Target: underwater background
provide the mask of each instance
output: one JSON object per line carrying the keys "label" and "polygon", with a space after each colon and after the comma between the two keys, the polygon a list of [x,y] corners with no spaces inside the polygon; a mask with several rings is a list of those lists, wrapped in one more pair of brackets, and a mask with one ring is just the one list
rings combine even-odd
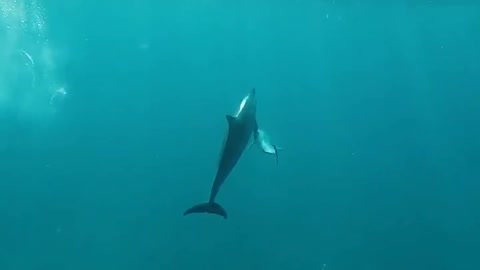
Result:
{"label": "underwater background", "polygon": [[[480,269],[480,7],[480,2],[465,0],[358,1],[354,0],[257,1],[179,0],[100,1],[0,0],[0,270],[155,269],[293,269],[354,270]],[[183,216],[185,209],[208,198],[227,124],[224,115],[233,113],[251,88],[257,88],[257,121],[280,147],[279,162],[255,148],[247,151],[221,189],[217,200],[227,209],[228,219],[206,214]]]}

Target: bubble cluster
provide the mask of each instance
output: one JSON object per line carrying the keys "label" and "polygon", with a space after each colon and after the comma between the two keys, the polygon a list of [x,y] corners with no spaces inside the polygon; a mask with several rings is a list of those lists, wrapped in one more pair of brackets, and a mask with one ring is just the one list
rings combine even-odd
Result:
{"label": "bubble cluster", "polygon": [[0,99],[0,113],[7,113],[19,119],[29,118],[43,121],[56,112],[56,108],[65,95],[59,100],[59,89],[63,88],[62,93],[67,93],[60,77],[54,50],[48,37],[45,14],[44,10],[37,0],[0,0],[0,52]]}

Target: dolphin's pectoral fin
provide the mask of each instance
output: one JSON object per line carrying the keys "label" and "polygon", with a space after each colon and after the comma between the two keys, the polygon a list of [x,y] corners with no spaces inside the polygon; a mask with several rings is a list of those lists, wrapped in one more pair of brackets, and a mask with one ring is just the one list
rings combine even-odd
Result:
{"label": "dolphin's pectoral fin", "polygon": [[275,150],[276,164],[277,166],[278,164],[278,149],[276,145],[273,145],[274,150]]}
{"label": "dolphin's pectoral fin", "polygon": [[272,143],[271,142],[269,137],[266,132],[258,128],[254,134],[255,140],[260,148],[264,153],[269,154],[275,155],[276,161],[277,165],[278,163],[278,150],[283,149]]}

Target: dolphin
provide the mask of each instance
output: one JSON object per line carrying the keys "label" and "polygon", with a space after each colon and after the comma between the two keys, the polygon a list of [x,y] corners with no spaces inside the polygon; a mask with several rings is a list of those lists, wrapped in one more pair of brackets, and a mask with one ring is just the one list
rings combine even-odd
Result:
{"label": "dolphin", "polygon": [[270,138],[264,130],[256,128],[254,135],[255,143],[259,145],[260,149],[265,153],[270,154],[274,154],[276,158],[276,163],[278,166],[278,150],[283,149],[274,144],[272,144]]}
{"label": "dolphin", "polygon": [[226,117],[228,125],[228,129],[221,152],[216,175],[211,188],[210,197],[208,202],[195,205],[184,212],[184,216],[193,213],[206,213],[219,215],[226,219],[227,219],[227,213],[223,207],[215,201],[215,199],[220,189],[220,188],[235,166],[245,150],[247,149],[254,134],[258,129],[256,118],[256,91],[254,87],[242,101],[238,111],[234,116],[227,114]]}

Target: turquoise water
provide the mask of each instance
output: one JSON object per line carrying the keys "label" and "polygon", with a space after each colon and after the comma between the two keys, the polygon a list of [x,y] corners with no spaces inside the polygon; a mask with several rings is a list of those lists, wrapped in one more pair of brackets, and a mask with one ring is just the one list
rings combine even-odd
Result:
{"label": "turquoise water", "polygon": [[[0,270],[130,269],[279,269],[368,270],[479,269],[480,229],[480,90],[480,5],[473,1],[393,1],[220,1],[212,0],[190,1],[52,1],[0,0]],[[281,147],[279,162],[255,148],[246,152],[224,185],[217,199],[229,212],[229,219],[203,214],[183,216],[185,209],[208,198],[226,126],[225,114],[233,114],[243,98],[253,86],[257,89],[259,123]]]}

